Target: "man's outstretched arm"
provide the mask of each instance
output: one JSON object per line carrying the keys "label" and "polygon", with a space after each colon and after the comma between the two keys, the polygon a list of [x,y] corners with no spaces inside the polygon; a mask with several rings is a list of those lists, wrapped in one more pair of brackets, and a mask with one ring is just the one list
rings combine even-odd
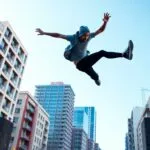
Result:
{"label": "man's outstretched arm", "polygon": [[98,30],[94,32],[95,36],[99,34],[105,30],[106,26],[108,21],[111,16],[110,17],[109,13],[104,13],[103,24],[102,25]]}
{"label": "man's outstretched arm", "polygon": [[37,28],[36,31],[37,33],[38,31],[38,35],[47,35],[55,38],[59,38],[66,39],[67,37],[68,36],[57,33],[51,33],[45,32],[39,28]]}

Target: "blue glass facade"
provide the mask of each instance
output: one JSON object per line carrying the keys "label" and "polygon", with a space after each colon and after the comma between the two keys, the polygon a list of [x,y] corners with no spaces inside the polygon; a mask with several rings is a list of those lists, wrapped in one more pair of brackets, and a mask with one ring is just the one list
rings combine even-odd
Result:
{"label": "blue glass facade", "polygon": [[[88,120],[88,136],[91,140],[96,141],[96,114],[95,107],[75,107],[74,112],[75,115],[80,115],[77,117],[78,116],[74,117],[74,121],[73,124],[75,124],[73,125],[80,126],[81,124],[84,128],[84,124],[83,119],[84,121],[84,116],[82,112],[81,114],[81,110],[83,112],[86,114],[87,114]],[[83,121],[83,124],[83,126],[82,123]],[[85,127],[86,129],[86,126]]]}
{"label": "blue glass facade", "polygon": [[87,135],[88,133],[88,115],[85,111],[85,110],[79,107],[75,107],[74,109],[73,122],[73,126],[76,128],[83,129]]}
{"label": "blue glass facade", "polygon": [[[48,139],[48,149],[54,149],[52,150],[63,149],[70,150],[71,141],[72,121],[73,112],[74,102],[74,93],[70,85],[68,85],[56,83],[57,84],[46,85],[42,85],[36,86],[36,88],[35,97],[48,113],[50,117],[50,123]],[[66,146],[64,148],[63,146],[63,142],[68,143],[64,145]],[[66,134],[67,132],[67,136],[63,136]]]}

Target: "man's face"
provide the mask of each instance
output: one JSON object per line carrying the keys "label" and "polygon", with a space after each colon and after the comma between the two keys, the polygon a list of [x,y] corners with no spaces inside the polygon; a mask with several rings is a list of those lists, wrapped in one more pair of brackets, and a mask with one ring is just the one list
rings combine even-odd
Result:
{"label": "man's face", "polygon": [[88,32],[86,33],[85,33],[81,36],[79,38],[81,42],[84,42],[88,40],[90,35],[90,33]]}

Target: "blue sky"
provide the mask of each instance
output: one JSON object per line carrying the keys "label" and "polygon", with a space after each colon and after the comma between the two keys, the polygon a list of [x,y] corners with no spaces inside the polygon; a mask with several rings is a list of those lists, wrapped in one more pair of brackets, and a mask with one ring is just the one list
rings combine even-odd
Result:
{"label": "blue sky", "polygon": [[[127,119],[130,115],[132,107],[141,105],[141,87],[150,88],[150,72],[149,70],[150,62],[149,58],[150,54],[150,45],[149,47],[150,33],[149,29],[150,25],[150,12],[149,8],[150,4],[150,0],[104,0],[63,0],[31,0],[0,0],[0,20],[3,21],[8,20],[25,47],[29,55],[21,86],[21,90],[26,90],[34,94],[35,85],[42,84],[48,84],[53,81],[62,81],[67,84],[71,84],[72,87],[76,95],[75,102],[75,106],[95,106],[97,111],[97,141],[103,150],[123,150],[124,146],[125,134],[127,130]],[[69,44],[66,40],[51,38],[47,36],[38,36],[35,32],[35,28],[39,27],[45,31],[52,32],[58,32],[64,34],[72,34],[76,32],[81,25],[87,25],[91,31],[97,30],[102,24],[103,12],[109,12],[111,16],[105,31],[90,42],[88,48],[92,53],[102,49],[109,51],[123,52],[127,46],[128,40],[132,39],[135,45],[133,61],[129,61],[122,58],[110,60],[104,58],[99,61],[94,67],[99,74],[102,83],[100,87],[96,86],[94,82],[85,74],[76,70],[74,65],[63,58],[63,54],[65,47]]]}

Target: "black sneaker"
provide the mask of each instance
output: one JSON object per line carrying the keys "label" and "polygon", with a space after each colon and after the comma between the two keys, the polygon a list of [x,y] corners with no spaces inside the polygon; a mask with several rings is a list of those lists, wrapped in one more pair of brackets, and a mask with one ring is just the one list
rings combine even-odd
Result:
{"label": "black sneaker", "polygon": [[101,83],[99,79],[98,80],[94,80],[97,85],[100,86]]}
{"label": "black sneaker", "polygon": [[124,53],[123,51],[123,57],[125,57],[127,59],[132,60],[133,56],[133,50],[134,46],[132,41],[130,40],[129,39],[128,47],[125,51]]}

